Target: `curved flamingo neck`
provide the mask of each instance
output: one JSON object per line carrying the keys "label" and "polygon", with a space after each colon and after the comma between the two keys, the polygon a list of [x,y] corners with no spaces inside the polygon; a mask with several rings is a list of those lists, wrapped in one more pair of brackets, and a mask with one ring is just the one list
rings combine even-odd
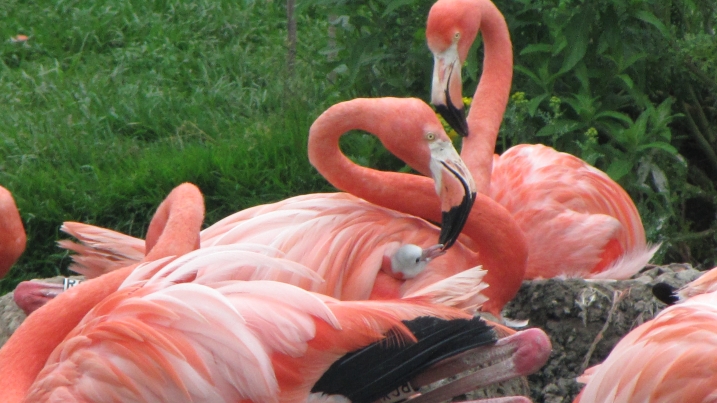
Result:
{"label": "curved flamingo neck", "polygon": [[[341,190],[348,191],[372,203],[438,222],[440,218],[440,204],[431,179],[420,176],[378,171],[356,165],[339,151],[339,138],[349,130],[358,129],[380,135],[385,132],[392,119],[390,115],[382,116],[388,107],[371,99],[373,105],[362,105],[360,111],[348,108],[346,104],[333,107],[318,119],[312,127],[309,138],[309,160],[328,181]],[[498,316],[502,308],[519,290],[526,269],[528,252],[525,236],[511,215],[506,209],[484,194],[478,194],[463,231],[474,243],[481,261],[488,272],[483,279],[491,286],[483,293],[491,299],[484,305],[484,309]],[[369,109],[377,104],[378,110]]]}
{"label": "curved flamingo neck", "polygon": [[479,193],[488,194],[494,153],[499,130],[508,101],[512,82],[513,62],[512,45],[508,28],[503,16],[493,3],[487,0],[475,0],[481,11],[481,15],[479,23],[484,42],[484,52],[483,71],[477,88],[473,98],[473,104],[467,117],[469,136],[463,139],[461,156],[474,178]]}
{"label": "curved flamingo neck", "polygon": [[176,187],[159,206],[148,228],[145,244],[147,252],[144,261],[150,261],[167,256],[179,256],[199,248],[200,240],[199,234],[204,216],[204,203],[202,195],[197,187],[189,183],[185,183]]}
{"label": "curved flamingo neck", "polygon": [[[358,99],[349,103],[336,105],[325,112],[313,124],[309,135],[308,152],[310,162],[333,186],[377,205],[437,222],[441,221],[441,207],[431,179],[416,175],[381,171],[356,165],[340,151],[339,141],[340,137],[352,130],[362,130],[381,138],[392,130],[391,123],[395,118],[394,113],[401,113],[390,106],[390,99]],[[425,174],[429,173],[428,167],[422,167],[417,161],[404,161]]]}
{"label": "curved flamingo neck", "polygon": [[0,400],[9,403],[21,402],[54,349],[93,307],[117,289],[122,282],[137,265],[133,265],[104,275],[98,278],[83,283],[61,294],[30,315],[26,319],[0,350],[0,366],[3,370],[3,375],[0,379]]}
{"label": "curved flamingo neck", "polygon": [[[16,331],[0,351],[0,367],[3,371],[3,375],[0,379],[0,401],[8,403],[21,402],[52,352],[92,308],[109,295],[116,291],[125,279],[137,265],[132,265],[106,274],[72,288],[52,300],[29,316]],[[173,190],[158,210],[167,211],[162,233],[158,236],[151,253],[147,255],[143,261],[149,261],[174,254],[183,254],[196,248],[203,219],[204,208],[202,195],[194,185],[183,184]],[[178,230],[181,234],[170,233]]]}
{"label": "curved flamingo neck", "polygon": [[20,216],[14,201],[9,191],[0,186],[0,278],[4,277],[23,252],[26,245],[26,236]]}
{"label": "curved flamingo neck", "polygon": [[487,272],[483,280],[490,285],[483,293],[490,299],[483,305],[482,310],[492,313],[495,317],[500,317],[500,312],[506,303],[510,301],[519,291],[527,267],[528,251],[528,245],[525,235],[513,218],[509,211],[489,197],[483,194],[477,194],[475,202],[464,228],[462,232],[475,242],[481,263]]}

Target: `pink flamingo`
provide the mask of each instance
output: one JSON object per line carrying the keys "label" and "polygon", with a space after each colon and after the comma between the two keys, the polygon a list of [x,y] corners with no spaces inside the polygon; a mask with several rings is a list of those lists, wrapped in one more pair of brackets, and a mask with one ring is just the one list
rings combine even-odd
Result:
{"label": "pink flamingo", "polygon": [[[257,279],[281,271],[317,278],[312,270],[282,259],[272,259],[257,253],[238,250],[243,245],[231,245],[233,252],[224,247],[203,248],[178,259],[160,259],[133,270],[121,269],[87,282],[59,296],[29,317],[28,322],[41,315],[46,320],[41,329],[23,324],[23,331],[45,333],[45,329],[61,329],[58,319],[78,324],[67,332],[64,340],[55,347],[45,340],[11,339],[0,352],[0,362],[4,371],[0,392],[3,402],[27,401],[88,400],[105,399],[127,401],[205,401],[294,402],[305,401],[329,366],[343,355],[383,338],[387,332],[402,332],[409,341],[413,337],[400,321],[428,315],[451,319],[469,317],[463,312],[418,298],[395,301],[340,301],[287,284]],[[534,371],[546,360],[550,350],[548,338],[539,330],[530,330],[497,342],[489,337],[477,358],[503,357],[504,363],[471,379],[489,383]],[[111,293],[87,314],[75,306],[68,309],[60,300],[69,295],[79,296],[79,287],[86,287],[81,296],[103,294],[114,287],[120,274],[126,278],[117,292]],[[439,402],[477,386],[461,382],[435,395],[427,394],[415,401]],[[47,348],[55,348],[37,372],[35,351]],[[312,396],[317,401],[346,402],[338,397]],[[439,364],[435,376],[441,377],[450,366]],[[264,259],[258,264],[253,262],[254,258]],[[528,401],[521,398],[502,401]]]}
{"label": "pink flamingo", "polygon": [[0,185],[0,278],[4,277],[23,252],[26,244],[26,236],[20,216],[11,193]]}
{"label": "pink flamingo", "polygon": [[[307,401],[312,386],[339,356],[383,338],[386,331],[401,332],[409,339],[413,337],[400,321],[427,315],[449,318],[466,318],[465,312],[434,304],[420,297],[402,301],[342,302],[286,284],[265,280],[281,273],[322,281],[315,271],[285,259],[272,258],[261,252],[250,251],[257,245],[245,244],[208,247],[196,250],[203,211],[201,196],[195,187],[186,184],[174,190],[156,213],[157,223],[165,217],[163,231],[141,266],[133,265],[109,273],[66,291],[29,316],[0,351],[0,367],[5,371],[0,379],[0,395],[5,402],[70,400],[74,398],[96,400],[100,398],[127,401]],[[484,359],[500,356],[505,359],[498,367],[473,379],[488,383],[531,372],[539,368],[549,355],[550,343],[540,330],[529,330],[497,342],[493,341],[478,356]],[[437,402],[473,387],[460,382],[440,393],[423,395],[415,402]],[[455,364],[438,362],[437,374],[443,374]],[[311,395],[312,401],[346,401]],[[431,374],[419,374],[429,383]],[[503,401],[528,401],[522,397]]]}
{"label": "pink flamingo", "polygon": [[717,296],[715,283],[717,269],[713,269],[679,291],[680,301],[662,311],[653,319],[634,329],[619,342],[603,363],[589,369],[577,380],[586,384],[574,403],[589,403],[593,402],[608,403],[673,403],[680,402],[700,403],[715,402],[717,381],[717,362],[713,359],[717,353]]}
{"label": "pink flamingo", "polygon": [[[659,246],[652,247],[646,244],[645,233],[636,207],[625,191],[604,173],[575,157],[541,145],[517,145],[500,156],[493,155],[500,124],[507,104],[512,78],[512,47],[507,26],[499,10],[488,0],[438,0],[429,13],[426,32],[428,45],[434,56],[432,102],[449,123],[465,136],[461,155],[474,177],[478,192],[489,195],[512,213],[527,237],[529,250],[526,278],[561,276],[595,278],[628,278],[648,262]],[[485,44],[484,69],[473,99],[474,105],[465,119],[462,104],[461,67],[480,28]]]}
{"label": "pink flamingo", "polygon": [[[498,317],[502,308],[515,294],[520,286],[525,265],[527,250],[522,232],[505,209],[487,197],[478,194],[473,211],[466,217],[471,229],[440,259],[430,260],[418,274],[388,271],[385,260],[405,244],[432,245],[440,230],[422,220],[373,205],[348,194],[320,194],[301,196],[270,205],[259,206],[233,214],[202,232],[202,247],[247,242],[263,243],[278,248],[286,257],[318,271],[326,282],[310,290],[324,293],[340,299],[398,298],[480,264],[488,271],[483,279],[489,286],[480,296],[489,300],[482,308]],[[463,210],[469,206],[463,195],[470,189],[469,181],[463,177],[465,169],[454,160],[448,170],[439,156],[431,162],[431,152],[449,153],[448,139],[430,108],[418,99],[357,99],[335,105],[321,115],[312,126],[310,134],[310,160],[331,183],[371,202],[437,221],[452,214],[465,215]],[[445,200],[439,203],[434,185],[428,177],[375,171],[352,164],[339,150],[338,138],[351,129],[360,129],[377,135],[389,150],[422,173],[431,174]],[[102,239],[94,233],[92,242],[99,243],[105,254],[107,245],[122,237],[113,233]],[[137,248],[125,243],[120,254],[131,255]],[[72,223],[72,231],[83,239],[78,226]],[[84,246],[76,246],[75,250],[85,252]],[[450,237],[457,236],[453,225]],[[475,300],[466,303],[470,306],[477,304]],[[94,270],[78,268],[80,272]],[[142,245],[138,239],[133,245]]]}

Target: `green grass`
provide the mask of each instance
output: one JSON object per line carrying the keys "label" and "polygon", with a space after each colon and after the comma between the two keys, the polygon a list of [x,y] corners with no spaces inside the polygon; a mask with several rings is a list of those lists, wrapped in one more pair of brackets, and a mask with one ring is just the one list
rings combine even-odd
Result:
{"label": "green grass", "polygon": [[[0,6],[0,154],[0,183],[14,194],[28,233],[27,252],[0,285],[2,292],[10,290],[22,279],[66,273],[69,257],[53,245],[62,236],[57,229],[64,220],[88,222],[142,237],[155,208],[172,188],[185,180],[197,184],[206,196],[208,224],[235,211],[297,194],[331,189],[309,164],[306,155],[306,138],[310,124],[321,111],[339,99],[316,72],[326,38],[326,23],[300,18],[297,75],[302,80],[288,80],[285,68],[285,13],[282,2],[256,2],[229,0],[193,1],[99,0],[94,2],[43,0],[33,2],[5,1]],[[28,43],[13,43],[8,39],[20,33],[30,36]]]}

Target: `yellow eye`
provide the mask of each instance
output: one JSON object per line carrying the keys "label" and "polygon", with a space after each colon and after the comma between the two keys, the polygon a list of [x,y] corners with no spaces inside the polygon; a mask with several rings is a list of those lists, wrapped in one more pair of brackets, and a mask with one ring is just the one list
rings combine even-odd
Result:
{"label": "yellow eye", "polygon": [[460,39],[461,34],[459,33],[461,32],[456,32],[454,35],[454,39]]}
{"label": "yellow eye", "polygon": [[426,138],[428,141],[432,141],[436,139],[436,135],[433,133],[430,132],[426,134]]}

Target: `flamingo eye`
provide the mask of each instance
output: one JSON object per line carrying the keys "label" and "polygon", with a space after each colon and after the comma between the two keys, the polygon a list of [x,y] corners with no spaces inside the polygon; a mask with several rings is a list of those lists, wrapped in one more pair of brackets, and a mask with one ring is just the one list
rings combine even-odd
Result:
{"label": "flamingo eye", "polygon": [[426,138],[428,141],[432,141],[436,139],[436,135],[433,133],[430,132],[426,134]]}
{"label": "flamingo eye", "polygon": [[460,39],[461,35],[460,32],[456,32],[454,35],[454,40],[456,40]]}

